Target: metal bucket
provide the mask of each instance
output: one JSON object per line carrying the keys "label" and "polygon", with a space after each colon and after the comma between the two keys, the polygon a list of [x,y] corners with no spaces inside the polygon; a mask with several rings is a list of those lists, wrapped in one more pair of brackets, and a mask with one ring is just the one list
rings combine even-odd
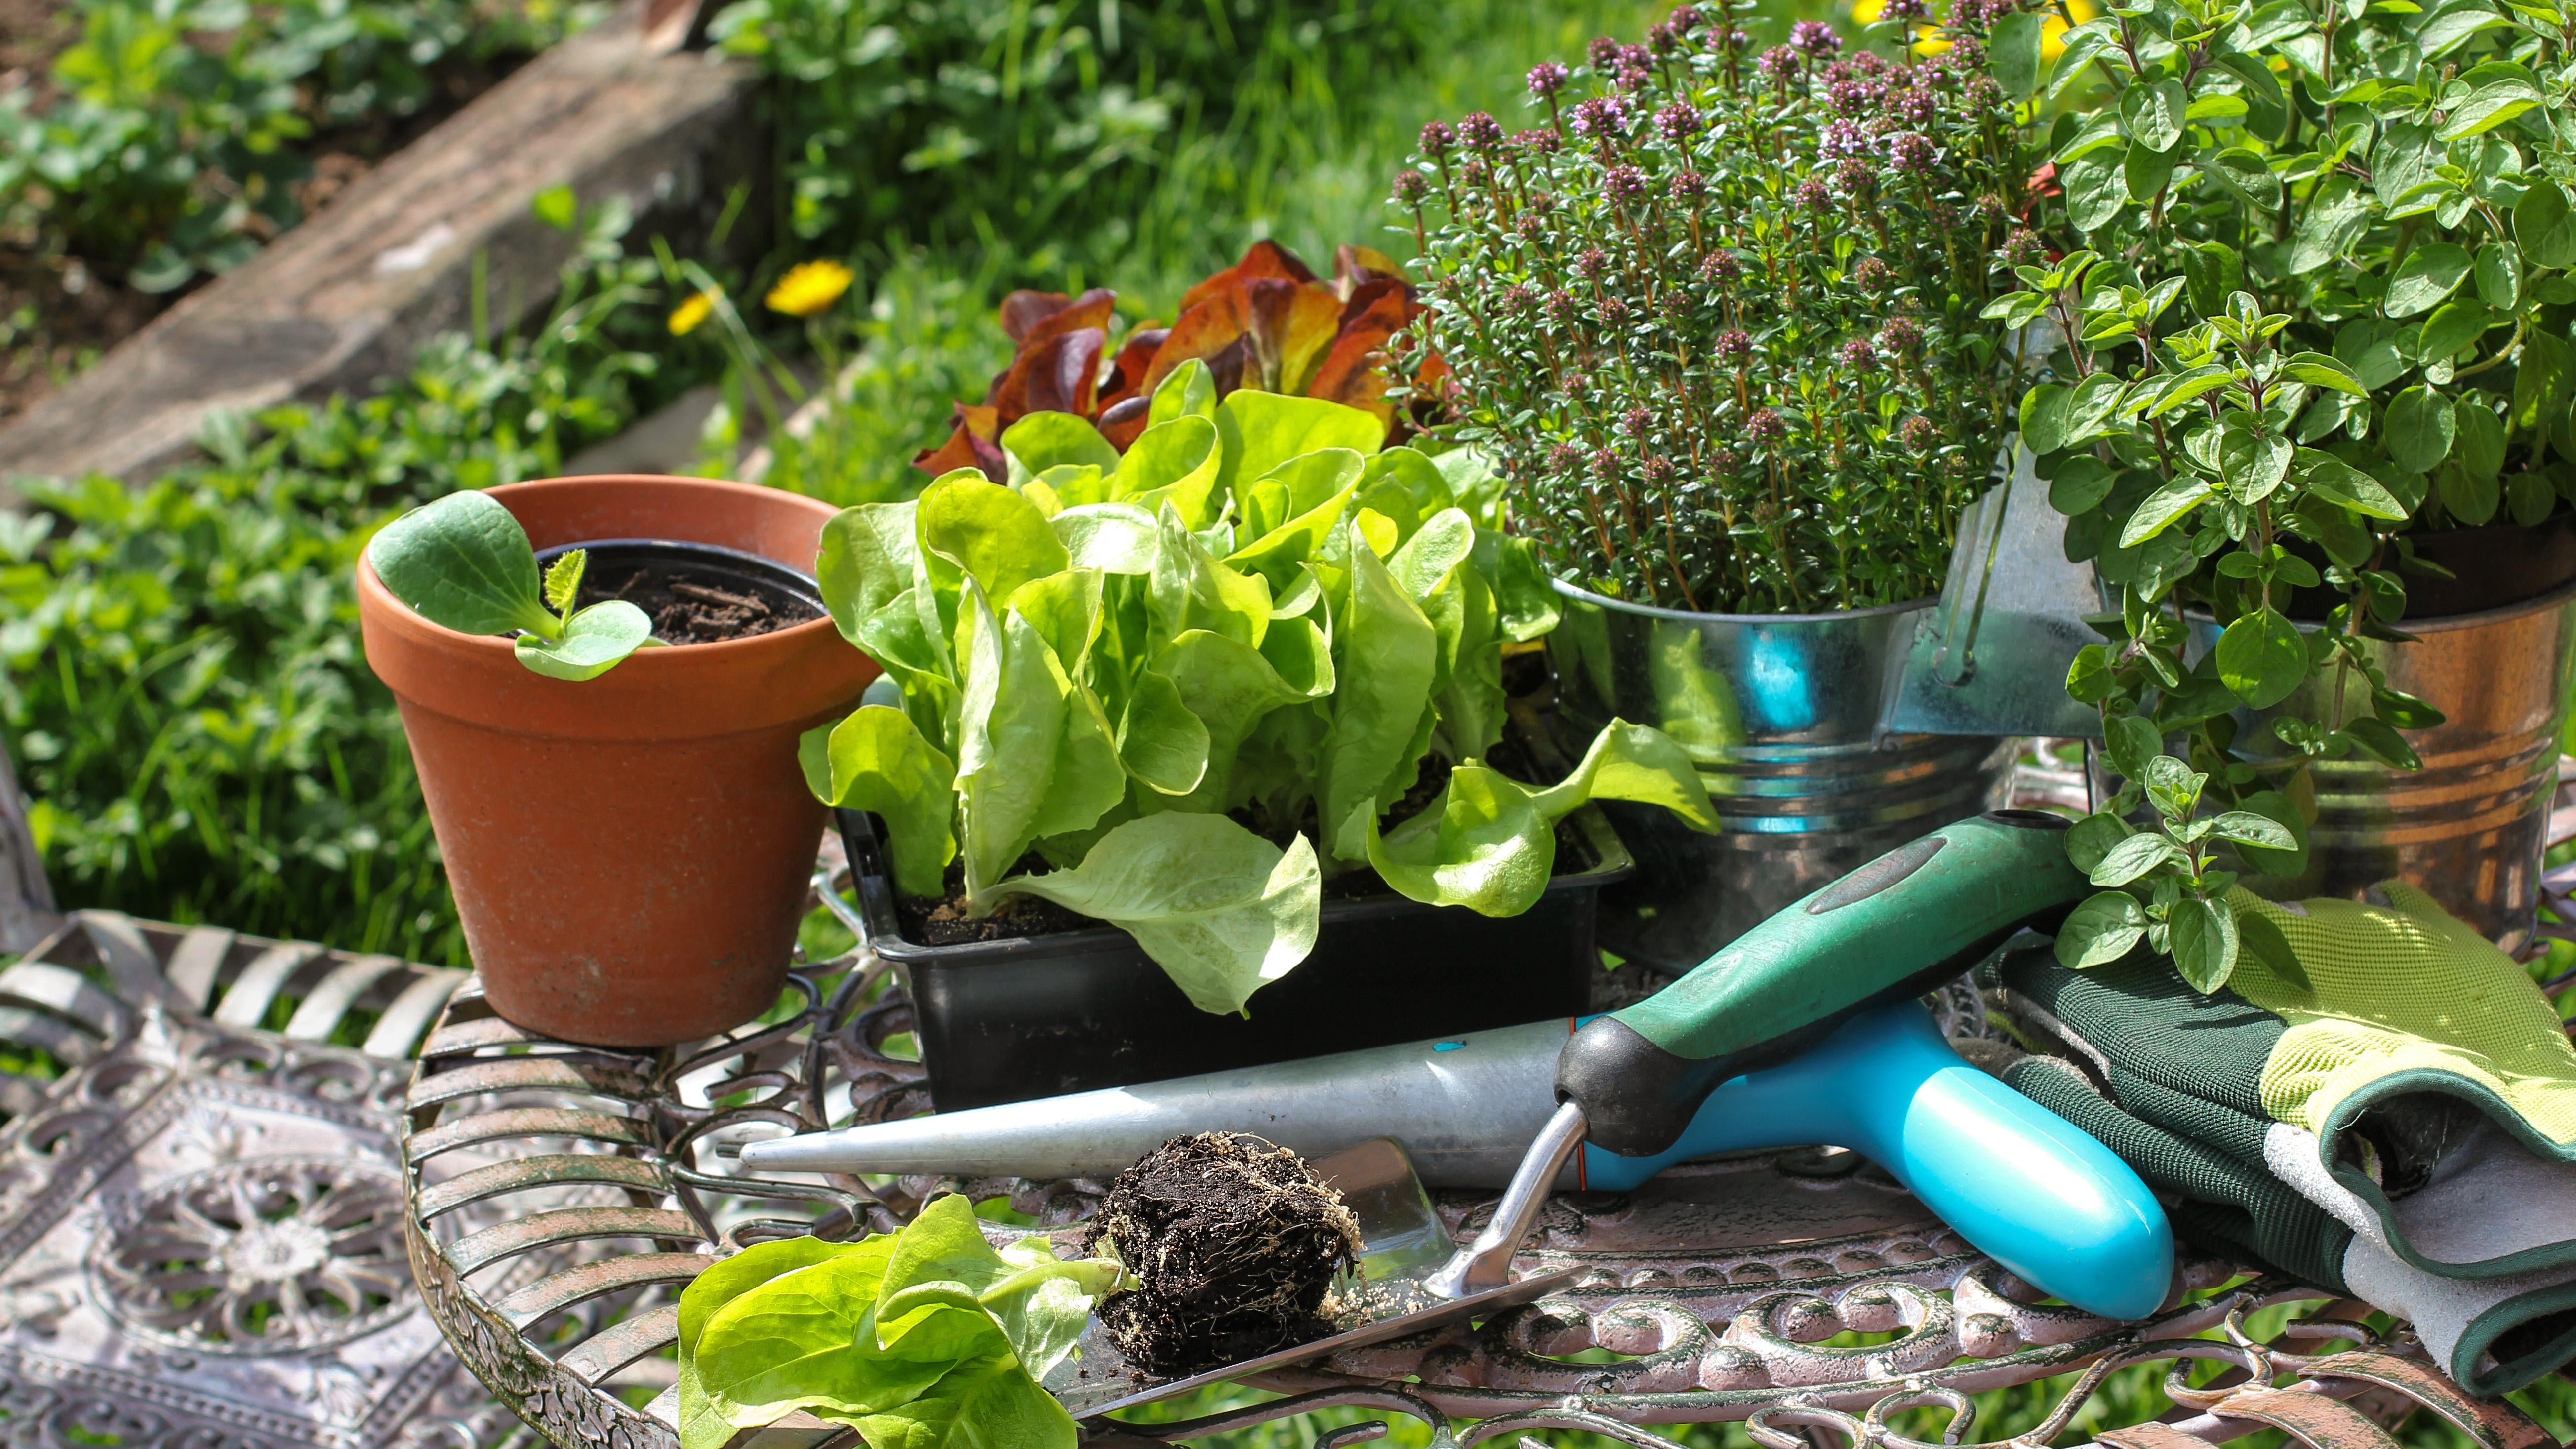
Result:
{"label": "metal bucket", "polygon": [[1931,601],[1820,615],[1712,615],[1615,601],[1558,583],[1564,619],[1546,640],[1557,689],[1556,713],[1568,750],[1577,754],[1613,716],[1661,728],[1692,756],[1721,816],[1720,833],[1694,833],[1663,810],[1602,801],[1639,864],[1637,877],[1604,892],[1598,934],[1604,948],[1664,970],[1685,970],[1789,904],[1897,845],[2000,803],[2013,759],[2008,742],[1990,738],[1881,734],[1883,692]]}
{"label": "metal bucket", "polygon": [[[2312,767],[2317,810],[2306,871],[2294,878],[2248,875],[2242,883],[2266,897],[2356,896],[2384,878],[2404,879],[2510,950],[2530,941],[2539,899],[2541,861],[2576,655],[2576,585],[2531,601],[2479,613],[2401,622],[2418,642],[2369,644],[2392,687],[2431,701],[2449,716],[2445,724],[2405,735],[2424,761],[2421,771],[2394,770],[2360,758],[2317,761]],[[2238,750],[2250,756],[2281,749],[2270,725],[2277,714],[2331,721],[2338,673],[2330,668],[2278,707],[2255,716],[2240,728]],[[2340,676],[2345,719],[2370,712],[2370,685],[2357,669]],[[2200,648],[2214,646],[2217,625],[2196,626]]]}

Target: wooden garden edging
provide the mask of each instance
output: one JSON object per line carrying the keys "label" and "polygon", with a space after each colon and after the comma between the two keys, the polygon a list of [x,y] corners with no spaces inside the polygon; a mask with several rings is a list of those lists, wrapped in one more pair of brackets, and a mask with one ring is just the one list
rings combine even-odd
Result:
{"label": "wooden garden edging", "polygon": [[[187,298],[0,433],[0,478],[103,472],[136,480],[183,458],[213,409],[251,410],[364,386],[405,369],[428,337],[470,325],[475,254],[485,256],[491,323],[506,327],[547,301],[574,239],[533,218],[530,197],[568,183],[586,207],[622,196],[645,228],[687,234],[712,216],[737,181],[766,175],[768,156],[754,117],[755,69],[683,48],[697,23],[702,0],[631,0],[604,23],[557,45],[387,162],[315,218],[288,232],[249,263]],[[0,508],[17,500],[0,480]]]}

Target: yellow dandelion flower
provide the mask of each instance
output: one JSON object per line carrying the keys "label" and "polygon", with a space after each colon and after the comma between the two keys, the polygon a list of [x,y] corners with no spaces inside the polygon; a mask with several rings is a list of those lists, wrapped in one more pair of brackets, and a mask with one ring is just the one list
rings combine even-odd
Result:
{"label": "yellow dandelion flower", "polygon": [[698,291],[683,302],[669,314],[667,325],[671,335],[678,336],[688,334],[708,318],[721,294],[720,288]]}
{"label": "yellow dandelion flower", "polygon": [[847,291],[854,279],[853,270],[839,262],[825,260],[801,263],[790,269],[766,295],[765,304],[773,310],[796,317],[811,317],[829,307]]}
{"label": "yellow dandelion flower", "polygon": [[2097,17],[2102,11],[2088,0],[2063,0],[2064,16],[2052,12],[2043,20],[2042,37],[2042,54],[2045,61],[2054,63],[2066,48],[2065,36],[2073,26],[2080,26]]}
{"label": "yellow dandelion flower", "polygon": [[1927,57],[1940,55],[1952,49],[1953,43],[1939,26],[1925,28],[1919,32],[1910,47],[1916,54]]}
{"label": "yellow dandelion flower", "polygon": [[1875,22],[1884,11],[1884,0],[1855,0],[1850,13],[1853,24],[1865,26]]}

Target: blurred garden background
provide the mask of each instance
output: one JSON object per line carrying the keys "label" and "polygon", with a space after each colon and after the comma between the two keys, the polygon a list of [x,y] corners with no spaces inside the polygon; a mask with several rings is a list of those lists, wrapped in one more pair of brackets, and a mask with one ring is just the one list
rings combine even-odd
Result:
{"label": "blurred garden background", "polygon": [[[976,399],[1011,351],[993,309],[1010,288],[1116,289],[1122,323],[1171,317],[1185,288],[1270,237],[1327,272],[1337,243],[1411,253],[1410,229],[1390,229],[1386,185],[1425,121],[1484,108],[1515,122],[1531,63],[1576,57],[1597,33],[1634,40],[1667,5],[1613,0],[736,0],[708,24],[710,52],[761,68],[773,171],[740,180],[730,224],[762,223],[766,254],[732,261],[676,254],[617,210],[563,194],[528,201],[580,241],[557,300],[523,328],[446,334],[375,391],[214,422],[193,459],[153,480],[12,479],[34,508],[0,517],[0,717],[59,902],[459,965],[467,961],[391,699],[360,658],[351,571],[371,529],[452,489],[548,476],[694,388],[721,399],[698,433],[694,471],[728,477],[765,446],[767,481],[844,503],[891,497],[926,480],[909,459],[946,436],[952,399]],[[547,0],[0,0],[0,424],[183,294],[233,266],[557,38],[602,19],[605,5]],[[772,312],[760,300],[791,265],[841,262],[854,284],[812,320]],[[1995,1438],[2033,1423],[2063,1384],[1992,1395],[1972,1438]],[[837,400],[802,438],[764,434],[771,415],[820,385]],[[1841,18],[1825,0],[1775,0],[1757,27],[1766,44],[1799,18]],[[2564,1384],[2517,1396],[2561,1438],[2576,1430]],[[1227,1449],[1307,1444],[1318,1425],[1304,1420],[1234,1436]],[[1670,1431],[1691,1445],[1749,1444],[1737,1426]],[[2141,1377],[2106,1412],[2135,1418],[2157,1387]],[[2404,1437],[2425,1446],[2451,1439],[2422,1415]],[[845,363],[835,392],[809,362],[818,353]]]}
{"label": "blurred garden background", "polygon": [[[735,323],[791,361],[818,339],[852,365],[834,424],[778,449],[769,479],[843,503],[920,485],[912,453],[945,437],[952,399],[977,399],[1010,350],[993,308],[1012,287],[1117,289],[1123,323],[1170,315],[1185,288],[1270,236],[1327,270],[1341,241],[1411,251],[1384,223],[1385,184],[1426,118],[1517,106],[1527,64],[1649,23],[1653,6],[1607,0],[745,0],[714,14],[712,49],[764,67],[776,175],[743,180],[743,205],[772,207],[769,255],[713,275],[728,300],[712,319],[675,334],[673,314],[698,288],[617,212],[544,199],[585,241],[552,312],[511,335],[442,336],[379,392],[218,421],[195,460],[139,487],[100,478],[13,482],[41,508],[0,518],[0,709],[52,879],[65,907],[96,906],[463,965],[465,958],[390,698],[359,659],[351,569],[372,527],[450,490],[542,477],[696,385],[725,390],[695,471],[728,475],[765,389],[743,377]],[[354,132],[390,135],[599,9],[531,1],[0,0],[0,376],[0,420],[96,355],[96,341],[246,255],[297,216]],[[810,326],[758,304],[774,277],[812,258],[847,263],[856,285]]]}

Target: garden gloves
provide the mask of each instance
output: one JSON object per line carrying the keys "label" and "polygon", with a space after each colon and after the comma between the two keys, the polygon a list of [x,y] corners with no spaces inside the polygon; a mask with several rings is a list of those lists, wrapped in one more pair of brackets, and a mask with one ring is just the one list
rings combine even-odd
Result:
{"label": "garden gloves", "polygon": [[2576,1054],[2554,1009],[2516,962],[2412,888],[2391,881],[2374,892],[2385,905],[2329,900],[2274,904],[2234,891],[2236,910],[2276,929],[2292,961],[2247,949],[2226,988],[2205,997],[2182,980],[2168,959],[2146,955],[2080,973],[2060,966],[2048,948],[2004,952],[1984,969],[2026,1040],[2044,1052],[2008,1067],[2007,1082],[2113,1148],[2166,1198],[2178,1234],[2206,1248],[2369,1303],[2406,1320],[2464,1388],[2489,1395],[2510,1391],[2576,1357]]}

